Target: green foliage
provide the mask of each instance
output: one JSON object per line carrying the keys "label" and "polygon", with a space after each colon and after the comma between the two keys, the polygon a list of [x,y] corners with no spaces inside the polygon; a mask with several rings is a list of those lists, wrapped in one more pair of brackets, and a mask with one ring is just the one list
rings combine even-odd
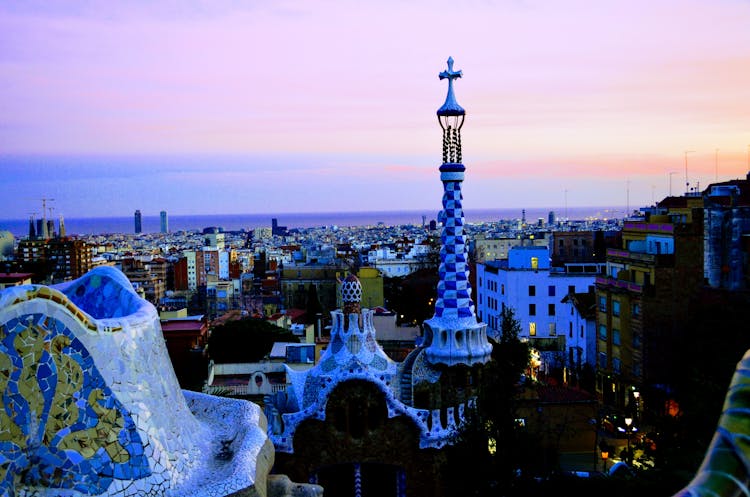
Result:
{"label": "green foliage", "polygon": [[259,319],[244,319],[227,323],[213,329],[208,341],[208,352],[211,359],[217,363],[232,363],[257,362],[269,354],[275,342],[299,342],[298,338],[290,331]]}
{"label": "green foliage", "polygon": [[[478,398],[478,410],[470,415],[466,428],[457,441],[448,451],[448,462],[450,466],[450,474],[459,475],[457,480],[448,482],[451,494],[472,495],[489,495],[501,490],[505,491],[515,481],[518,470],[523,474],[525,468],[533,461],[535,444],[525,430],[519,428],[516,423],[518,385],[529,361],[529,346],[519,340],[520,325],[512,309],[505,307],[501,315],[502,337],[493,345],[492,360],[484,366]],[[487,449],[494,444],[494,454]]]}
{"label": "green foliage", "polygon": [[305,309],[306,309],[305,320],[306,324],[313,324],[316,322],[318,313],[322,316],[324,314],[324,310],[319,300],[317,288],[314,284],[310,284],[307,291]]}
{"label": "green foliage", "polygon": [[402,278],[386,278],[384,282],[384,296],[390,307],[398,316],[397,324],[406,323],[420,324],[425,320],[431,318],[434,313],[434,308],[437,284],[439,280],[437,267],[431,267],[418,270]]}

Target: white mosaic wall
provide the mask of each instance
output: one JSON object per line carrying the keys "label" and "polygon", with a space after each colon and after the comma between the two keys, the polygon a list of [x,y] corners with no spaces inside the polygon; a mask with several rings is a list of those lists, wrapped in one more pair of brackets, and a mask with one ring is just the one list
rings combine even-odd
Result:
{"label": "white mosaic wall", "polygon": [[0,495],[225,495],[254,487],[257,474],[262,486],[273,459],[273,449],[265,434],[265,420],[256,404],[181,391],[172,369],[155,307],[138,297],[122,273],[105,266],[57,289],[33,285],[11,288],[0,293],[0,386],[4,394],[0,415]]}

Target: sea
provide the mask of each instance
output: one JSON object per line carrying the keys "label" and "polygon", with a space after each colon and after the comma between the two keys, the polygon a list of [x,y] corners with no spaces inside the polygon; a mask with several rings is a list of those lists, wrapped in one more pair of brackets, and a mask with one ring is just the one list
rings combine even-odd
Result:
{"label": "sea", "polygon": [[[168,216],[169,232],[200,230],[207,227],[221,227],[225,231],[239,231],[271,226],[273,217],[277,219],[278,225],[289,229],[331,226],[374,226],[380,224],[388,226],[409,225],[421,225],[424,217],[427,223],[437,218],[437,210],[422,210],[300,213],[285,213],[173,215]],[[129,234],[134,233],[134,216],[117,217],[65,218],[66,235]],[[525,208],[526,222],[535,222],[540,218],[547,222],[549,213],[554,211],[556,220],[612,219],[625,217],[626,207],[609,207]],[[524,214],[522,208],[464,210],[466,223],[496,222],[502,220],[521,219]],[[29,227],[29,219],[16,219],[6,220],[0,219],[0,231],[9,231],[17,238],[27,236]],[[158,233],[160,229],[160,216],[143,215],[142,220],[142,233]]]}

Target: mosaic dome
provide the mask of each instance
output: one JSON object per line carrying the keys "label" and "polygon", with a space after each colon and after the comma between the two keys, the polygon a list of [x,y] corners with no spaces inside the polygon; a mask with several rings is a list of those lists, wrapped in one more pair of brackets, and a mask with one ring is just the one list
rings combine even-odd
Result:
{"label": "mosaic dome", "polygon": [[345,303],[361,302],[362,296],[362,287],[360,282],[357,277],[353,275],[348,275],[342,283],[341,289],[342,301]]}

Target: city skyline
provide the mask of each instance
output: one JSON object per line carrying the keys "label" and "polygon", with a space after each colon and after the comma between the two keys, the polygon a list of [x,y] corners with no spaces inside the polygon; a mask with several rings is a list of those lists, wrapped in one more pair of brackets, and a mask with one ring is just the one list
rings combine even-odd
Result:
{"label": "city skyline", "polygon": [[520,1],[455,3],[437,2],[358,4],[335,2],[256,4],[252,2],[67,3],[15,2],[0,5],[0,109],[0,165],[5,219],[21,219],[38,210],[40,197],[54,198],[55,213],[71,217],[127,215],[137,209],[174,214],[425,209],[439,202],[440,131],[434,114],[445,98],[446,85],[436,78],[450,55],[465,77],[456,82],[456,96],[468,113],[463,135],[466,209],[557,206],[640,206],[685,191],[685,160],[691,187],[746,176],[750,151],[750,122],[746,104],[750,95],[750,5],[746,2],[667,2],[566,2],[564,6]]}

